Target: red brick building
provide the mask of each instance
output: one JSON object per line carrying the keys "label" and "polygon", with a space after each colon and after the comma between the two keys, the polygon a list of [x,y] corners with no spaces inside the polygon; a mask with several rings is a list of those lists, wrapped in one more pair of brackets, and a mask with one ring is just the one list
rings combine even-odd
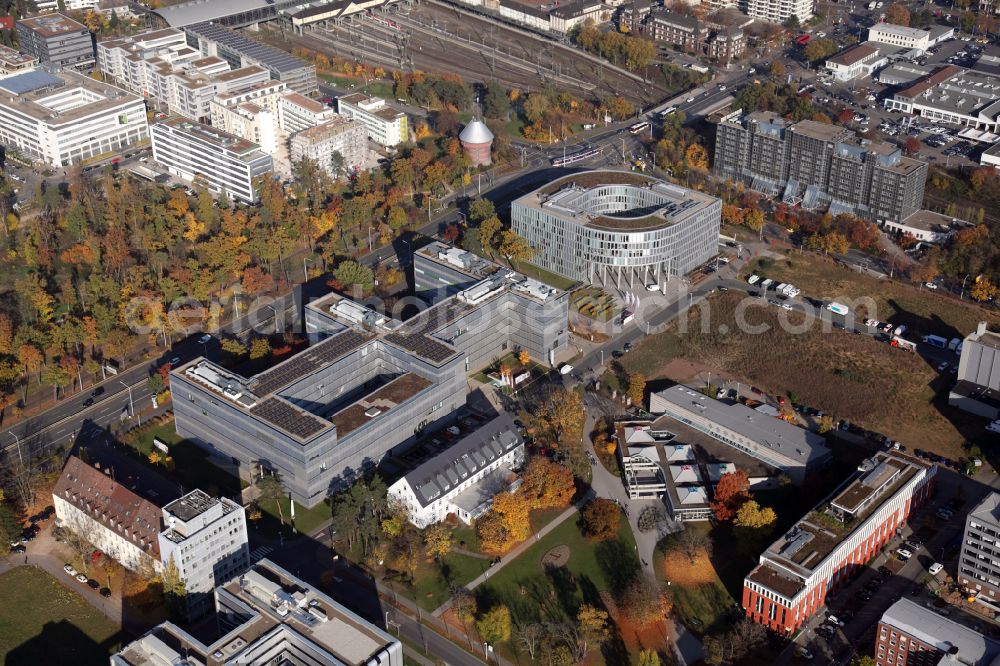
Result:
{"label": "red brick building", "polygon": [[942,662],[975,666],[993,664],[1000,654],[1000,643],[951,618],[945,617],[918,603],[905,598],[899,600],[886,610],[879,622],[875,646],[875,661],[880,666],[934,666]]}
{"label": "red brick building", "polygon": [[745,577],[742,604],[748,617],[778,633],[791,634],[825,604],[826,595],[846,582],[877,553],[907,519],[913,509],[927,500],[932,491],[936,467],[895,452],[881,453],[863,462],[856,473],[827,500],[803,518],[760,556],[760,563]]}

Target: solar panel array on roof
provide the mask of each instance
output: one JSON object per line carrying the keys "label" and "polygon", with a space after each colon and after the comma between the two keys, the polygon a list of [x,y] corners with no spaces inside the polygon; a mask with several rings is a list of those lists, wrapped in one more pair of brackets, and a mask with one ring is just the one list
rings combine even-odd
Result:
{"label": "solar panel array on roof", "polygon": [[325,429],[328,424],[313,415],[298,409],[281,399],[272,397],[258,404],[250,409],[251,413],[260,418],[266,420],[285,431],[301,439],[305,439]]}
{"label": "solar panel array on roof", "polygon": [[269,70],[277,72],[290,72],[304,68],[308,66],[304,61],[284,51],[248,38],[223,26],[213,23],[198,23],[185,27],[186,31],[201,38],[212,41],[255,61]]}
{"label": "solar panel array on roof", "polygon": [[347,329],[316,344],[285,362],[258,375],[250,382],[254,393],[260,396],[268,395],[308,375],[329,363],[360,347],[373,337],[351,329]]}
{"label": "solar panel array on roof", "polygon": [[386,336],[385,340],[412,352],[425,359],[438,363],[445,361],[457,353],[455,349],[436,341],[422,333],[393,333]]}
{"label": "solar panel array on roof", "polygon": [[25,94],[42,88],[60,85],[64,84],[63,80],[54,76],[46,71],[39,69],[10,77],[0,80],[0,87],[8,91],[17,95]]}

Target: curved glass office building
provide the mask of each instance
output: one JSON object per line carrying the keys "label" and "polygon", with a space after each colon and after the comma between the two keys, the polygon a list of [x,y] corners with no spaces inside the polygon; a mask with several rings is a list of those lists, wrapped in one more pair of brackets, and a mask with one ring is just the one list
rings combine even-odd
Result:
{"label": "curved glass office building", "polygon": [[637,173],[611,170],[584,172],[563,177],[511,202],[511,226],[537,251],[533,262],[543,268],[577,280],[593,284],[635,287],[637,282],[641,284],[660,284],[669,277],[685,275],[717,254],[722,202],[714,197]]}

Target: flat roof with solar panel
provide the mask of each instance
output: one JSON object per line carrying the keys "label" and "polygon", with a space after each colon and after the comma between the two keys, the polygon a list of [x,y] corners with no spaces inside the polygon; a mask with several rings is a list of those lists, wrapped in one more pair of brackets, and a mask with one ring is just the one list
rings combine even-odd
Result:
{"label": "flat roof with solar panel", "polygon": [[[267,69],[276,72],[289,72],[310,67],[309,64],[287,52],[251,39],[220,24],[209,22],[200,22],[192,24],[186,24],[184,28],[186,32],[199,38],[214,42],[245,57],[253,60]],[[183,5],[176,5],[158,11],[162,12],[183,7]],[[215,6],[220,0],[213,0],[213,4],[208,6]],[[192,5],[196,3],[187,3]]]}

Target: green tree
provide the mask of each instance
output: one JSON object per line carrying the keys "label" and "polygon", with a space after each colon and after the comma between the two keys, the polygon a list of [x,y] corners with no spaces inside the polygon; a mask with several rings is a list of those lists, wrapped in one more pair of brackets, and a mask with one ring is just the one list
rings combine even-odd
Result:
{"label": "green tree", "polygon": [[511,637],[512,627],[510,612],[506,605],[499,605],[484,613],[477,622],[477,630],[484,641],[493,645],[508,641]]}
{"label": "green tree", "polygon": [[163,377],[160,373],[156,372],[147,378],[147,386],[152,394],[157,395],[161,393],[165,388],[165,383]]}
{"label": "green tree", "polygon": [[347,287],[353,285],[358,285],[364,291],[368,291],[374,286],[374,275],[372,269],[365,265],[352,260],[348,260],[340,263],[334,271],[334,277],[342,286]]}
{"label": "green tree", "polygon": [[257,487],[259,494],[259,501],[264,502],[271,501],[275,503],[279,515],[280,523],[284,524],[282,503],[287,495],[280,475],[277,471],[273,471],[265,475],[257,483]]}
{"label": "green tree", "polygon": [[488,218],[495,217],[496,213],[494,205],[489,199],[477,198],[470,203],[469,208],[469,221],[475,224],[479,224]]}
{"label": "green tree", "polygon": [[482,103],[483,115],[488,118],[504,120],[508,118],[510,111],[510,101],[506,91],[502,85],[495,81],[491,81],[484,84],[482,94]]}
{"label": "green tree", "polygon": [[165,601],[172,616],[179,617],[183,614],[186,607],[186,583],[179,570],[171,557],[164,566],[159,576]]}

